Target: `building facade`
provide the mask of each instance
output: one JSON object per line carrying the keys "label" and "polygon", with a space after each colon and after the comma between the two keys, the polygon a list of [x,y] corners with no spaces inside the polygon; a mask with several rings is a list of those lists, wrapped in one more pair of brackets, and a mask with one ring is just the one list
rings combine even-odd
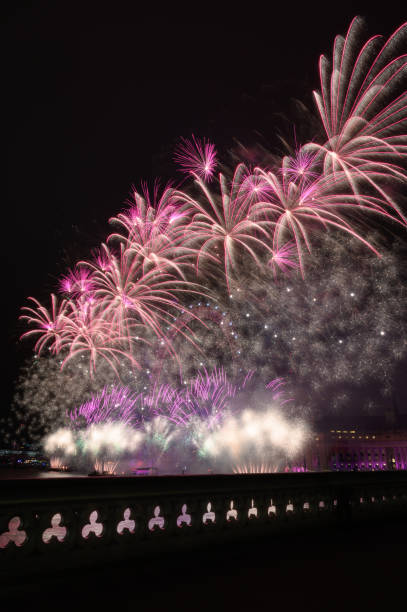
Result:
{"label": "building facade", "polygon": [[407,470],[407,419],[407,415],[398,416],[391,418],[387,415],[383,417],[364,417],[350,421],[331,422],[329,428],[325,423],[315,428],[316,432],[311,442],[306,450],[304,460],[307,470],[319,471],[392,470]]}

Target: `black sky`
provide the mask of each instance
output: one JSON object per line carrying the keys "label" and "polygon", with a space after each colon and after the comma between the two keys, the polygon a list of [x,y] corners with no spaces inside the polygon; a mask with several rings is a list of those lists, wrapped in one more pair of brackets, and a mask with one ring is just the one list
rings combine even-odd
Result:
{"label": "black sky", "polygon": [[80,256],[84,256],[106,236],[108,218],[119,211],[131,185],[159,176],[165,181],[175,173],[170,161],[176,138],[193,133],[213,139],[220,148],[228,148],[236,137],[249,144],[257,130],[270,142],[270,148],[275,147],[274,113],[287,111],[289,97],[298,97],[310,104],[310,91],[318,85],[317,63],[320,52],[330,53],[335,34],[345,32],[354,14],[365,15],[369,33],[390,34],[407,16],[400,3],[386,3],[381,11],[371,5],[326,3],[321,10],[313,3],[287,4],[287,9],[268,2],[268,9],[246,3],[241,13],[233,6],[223,11],[193,2],[186,13],[172,6],[163,13],[158,5],[143,13],[136,1],[130,10],[121,3],[15,2],[3,13],[2,30],[4,70],[2,99],[7,103],[3,115],[8,159],[6,201],[2,204],[3,254],[6,260],[3,298],[6,308],[5,343],[6,366],[4,372],[9,397],[20,361],[29,349],[17,343],[21,330],[16,320],[27,295],[43,298],[55,288],[58,276]]}

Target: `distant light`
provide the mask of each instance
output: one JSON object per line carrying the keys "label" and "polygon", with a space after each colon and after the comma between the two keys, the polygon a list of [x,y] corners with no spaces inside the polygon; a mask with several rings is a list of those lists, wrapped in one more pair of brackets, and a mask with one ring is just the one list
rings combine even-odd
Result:
{"label": "distant light", "polygon": [[385,334],[385,333],[382,329],[380,332],[381,337],[382,336],[386,335]]}
{"label": "distant light", "polygon": [[246,313],[246,317],[250,317],[250,314],[248,313]]}

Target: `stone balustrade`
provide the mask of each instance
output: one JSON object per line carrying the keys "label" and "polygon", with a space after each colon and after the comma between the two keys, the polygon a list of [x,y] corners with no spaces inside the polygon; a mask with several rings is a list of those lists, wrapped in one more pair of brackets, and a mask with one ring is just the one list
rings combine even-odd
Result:
{"label": "stone balustrade", "polygon": [[201,542],[268,533],[272,534],[286,529],[323,528],[327,525],[397,515],[407,518],[407,472],[269,474],[139,477],[126,478],[114,477],[0,481],[0,563],[4,577],[19,572],[51,571],[57,567],[74,567],[140,555],[144,556],[191,545],[199,547]]}

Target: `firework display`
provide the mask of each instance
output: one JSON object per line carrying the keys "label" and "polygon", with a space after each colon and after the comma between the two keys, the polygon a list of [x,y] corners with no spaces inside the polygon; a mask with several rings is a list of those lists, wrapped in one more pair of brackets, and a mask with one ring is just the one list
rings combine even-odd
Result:
{"label": "firework display", "polygon": [[75,409],[69,412],[69,418],[73,424],[84,422],[88,425],[100,423],[109,423],[118,421],[124,424],[132,424],[135,417],[133,408],[139,397],[133,393],[127,387],[115,387],[111,388],[105,387],[102,392],[93,397],[90,401],[84,403]]}
{"label": "firework display", "polygon": [[[200,373],[188,386],[176,388],[166,385],[155,387],[140,395],[132,395],[126,387],[107,388],[66,415],[66,424],[45,437],[44,450],[51,455],[53,466],[72,466],[90,469],[94,465],[114,465],[118,470],[129,469],[138,465],[151,466],[165,473],[179,471],[185,463],[197,472],[213,469],[230,472],[235,464],[260,464],[265,452],[276,466],[296,457],[308,435],[308,430],[304,420],[297,418],[291,419],[289,411],[282,409],[290,402],[284,389],[284,381],[277,379],[265,385],[261,395],[258,390],[259,385],[254,372],[248,372],[237,382],[232,382],[223,369]],[[247,408],[248,402],[256,404],[256,411]],[[125,468],[126,460],[131,461]]]}
{"label": "firework display", "polygon": [[[110,219],[113,230],[91,259],[81,261],[64,274],[48,308],[33,297],[20,318],[30,327],[21,337],[35,338],[35,359],[19,386],[20,410],[29,405],[37,424],[51,418],[54,427],[64,426],[47,438],[49,453],[62,446],[107,462],[136,448],[156,466],[176,447],[238,472],[252,471],[255,466],[275,466],[283,457],[297,453],[306,437],[306,427],[293,416],[281,390],[281,378],[288,378],[303,406],[316,405],[327,392],[339,406],[344,384],[359,384],[380,372],[386,387],[395,365],[407,349],[401,330],[405,316],[405,282],[397,251],[404,246],[394,235],[407,225],[403,196],[407,180],[407,93],[405,89],[407,24],[403,25],[384,42],[378,35],[361,42],[362,19],[355,17],[346,35],[335,38],[332,60],[320,57],[320,91],[313,93],[326,140],[305,142],[273,165],[251,167],[240,161],[231,172],[208,140],[182,138],[173,157],[185,176],[183,185],[133,189],[126,208]],[[256,397],[258,408],[254,410],[252,381],[261,380],[266,399]],[[111,456],[99,450],[109,444],[118,450]],[[264,380],[272,381],[264,390]]]}
{"label": "firework display", "polygon": [[259,461],[263,457],[268,457],[272,462],[273,454],[276,458],[282,455],[286,458],[295,456],[301,449],[306,438],[306,430],[303,423],[294,424],[293,420],[288,420],[274,408],[263,411],[244,410],[238,418],[230,417],[223,425],[203,440],[203,452],[217,460],[220,456],[223,463],[229,459],[231,464],[236,463],[241,463],[242,459],[248,462],[252,459]]}

